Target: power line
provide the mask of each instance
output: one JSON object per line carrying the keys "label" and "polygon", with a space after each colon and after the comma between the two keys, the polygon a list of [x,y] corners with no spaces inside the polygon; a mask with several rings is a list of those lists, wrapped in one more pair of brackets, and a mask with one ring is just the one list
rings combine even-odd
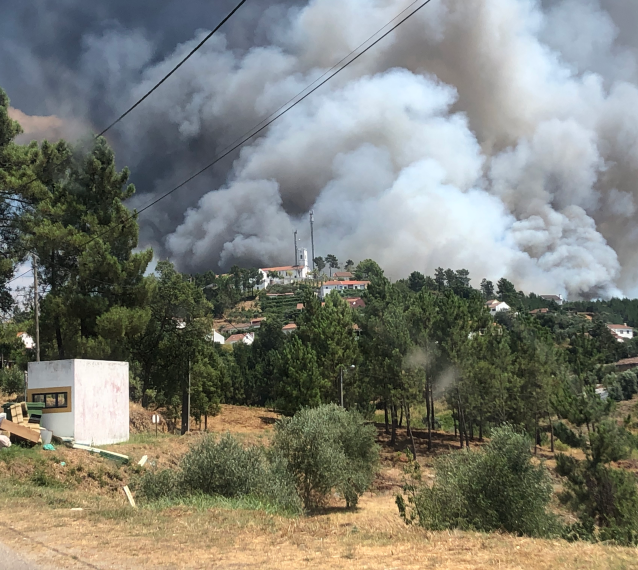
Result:
{"label": "power line", "polygon": [[[389,30],[358,54],[335,71],[291,105],[282,111],[278,112],[264,123],[262,120],[261,126],[249,134],[245,136],[238,142],[232,146],[227,148],[210,163],[173,188],[123,220],[119,225],[123,225],[140,214],[152,207],[172,194],[225,158],[276,121],[303,101],[325,84],[357,60],[368,51],[432,1],[433,0],[427,0],[419,6],[396,24]],[[83,247],[105,235],[115,228],[111,227],[106,230],[94,236],[79,247]],[[383,30],[388,24],[380,29]]]}
{"label": "power line", "polygon": [[298,93],[252,128],[236,139],[223,149],[223,152],[230,147],[257,128],[291,103],[319,81],[340,65],[387,27],[413,6],[422,0],[415,0],[381,28],[374,33],[329,69]]}
{"label": "power line", "polygon": [[195,53],[233,16],[246,1],[247,0],[241,0],[237,6],[192,50],[182,60],[139,100],[96,136],[96,138],[100,137],[118,123],[153,93],[157,89],[172,75]]}
{"label": "power line", "polygon": [[4,284],[7,285],[31,273],[32,269],[29,269],[29,270],[20,275],[13,278],[9,281],[8,281]]}
{"label": "power line", "polygon": [[[268,127],[311,95],[329,81],[366,53],[433,0],[426,0],[367,47],[332,73],[332,71],[351,56],[371,39],[393,22],[420,0],[416,0],[397,16],[356,48],[311,84],[252,129],[223,150],[214,160],[181,183],[126,218],[117,226],[113,226],[87,240],[79,247],[83,248],[92,242],[109,233],[114,229],[127,223],[169,196],[225,158]],[[143,100],[143,99],[107,128],[108,130]],[[189,57],[205,42],[207,38],[174,69],[171,73]],[[243,0],[224,21],[225,21],[247,0]],[[322,81],[302,96],[297,98],[324,77]],[[7,282],[7,284],[27,274],[27,272]],[[168,76],[145,96],[146,97],[168,77]],[[225,22],[222,22],[210,35],[220,27]],[[295,101],[290,106],[286,107],[291,101]]]}

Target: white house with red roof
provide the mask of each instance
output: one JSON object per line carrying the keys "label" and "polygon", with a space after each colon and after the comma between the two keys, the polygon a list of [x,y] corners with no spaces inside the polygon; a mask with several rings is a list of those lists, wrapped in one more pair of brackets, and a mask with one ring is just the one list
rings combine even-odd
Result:
{"label": "white house with red roof", "polygon": [[506,303],[502,301],[496,300],[490,300],[486,302],[486,306],[490,312],[493,317],[496,313],[510,310],[510,306]]}
{"label": "white house with red roof", "polygon": [[226,345],[232,345],[236,343],[240,342],[247,345],[252,345],[254,341],[254,333],[240,333],[238,334],[234,334],[227,338],[225,342]]}
{"label": "white house with red roof", "polygon": [[265,289],[273,284],[291,284],[295,282],[307,279],[309,273],[308,256],[307,249],[301,248],[298,251],[298,256],[297,265],[289,266],[282,266],[262,268],[259,269],[263,277],[263,282],[257,288],[261,290]]}
{"label": "white house with red roof", "polygon": [[343,291],[361,291],[366,289],[370,282],[366,281],[347,280],[341,281],[336,280],[323,283],[320,289],[320,297],[325,298],[332,290]]}
{"label": "white house with red roof", "polygon": [[633,339],[633,328],[625,324],[621,325],[615,324],[606,324],[607,327],[611,332],[614,337],[618,342],[622,342]]}

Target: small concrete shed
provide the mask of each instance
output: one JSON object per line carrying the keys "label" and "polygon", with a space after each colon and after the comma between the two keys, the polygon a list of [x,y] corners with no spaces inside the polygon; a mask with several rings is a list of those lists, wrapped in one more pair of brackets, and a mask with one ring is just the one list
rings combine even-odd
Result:
{"label": "small concrete shed", "polygon": [[129,440],[129,368],[127,362],[122,362],[74,359],[42,362],[32,362],[28,364],[28,383],[27,398],[29,402],[43,402],[45,406],[42,417],[41,425],[60,437],[72,437],[79,443],[90,445],[105,445]]}

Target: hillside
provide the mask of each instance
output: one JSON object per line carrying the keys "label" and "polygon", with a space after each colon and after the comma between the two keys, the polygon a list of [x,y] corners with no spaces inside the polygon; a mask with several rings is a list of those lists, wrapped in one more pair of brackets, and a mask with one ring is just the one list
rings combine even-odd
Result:
{"label": "hillside", "polygon": [[[322,512],[307,517],[289,518],[258,510],[246,502],[221,499],[194,500],[180,504],[130,509],[121,488],[142,470],[134,464],[143,455],[148,455],[147,468],[174,465],[200,433],[182,437],[144,432],[133,435],[130,442],[108,447],[131,456],[133,465],[123,467],[81,451],[60,447],[54,452],[13,449],[0,455],[0,504],[5,522],[0,541],[40,561],[62,568],[264,568],[291,569],[299,567],[397,569],[436,567],[446,569],[510,568],[543,569],[626,569],[638,567],[634,550],[597,544],[528,539],[505,535],[456,532],[433,533],[405,525],[398,516],[393,496],[400,488],[405,455],[390,448],[379,424],[383,465],[371,492],[365,493],[357,510],[347,511],[337,502]],[[208,422],[210,431],[235,433],[245,443],[268,442],[276,415],[266,409],[223,406],[221,414]],[[436,432],[436,449],[440,451],[456,446],[450,434]],[[399,449],[407,444],[405,430],[399,430]],[[423,462],[427,478],[429,460]]]}

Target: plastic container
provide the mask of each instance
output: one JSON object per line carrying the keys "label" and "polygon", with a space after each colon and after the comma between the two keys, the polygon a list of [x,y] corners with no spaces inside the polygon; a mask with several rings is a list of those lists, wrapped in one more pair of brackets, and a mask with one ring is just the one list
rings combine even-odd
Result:
{"label": "plastic container", "polygon": [[6,415],[6,420],[7,418],[10,422],[12,418],[11,416],[10,409],[13,404],[14,403],[6,403],[2,405],[3,410]]}
{"label": "plastic container", "polygon": [[43,402],[27,402],[26,404],[29,414],[34,413],[34,412],[40,415],[41,415],[45,407],[45,403]]}
{"label": "plastic container", "polygon": [[52,432],[41,427],[40,432],[41,440],[43,445],[50,444],[52,439]]}

